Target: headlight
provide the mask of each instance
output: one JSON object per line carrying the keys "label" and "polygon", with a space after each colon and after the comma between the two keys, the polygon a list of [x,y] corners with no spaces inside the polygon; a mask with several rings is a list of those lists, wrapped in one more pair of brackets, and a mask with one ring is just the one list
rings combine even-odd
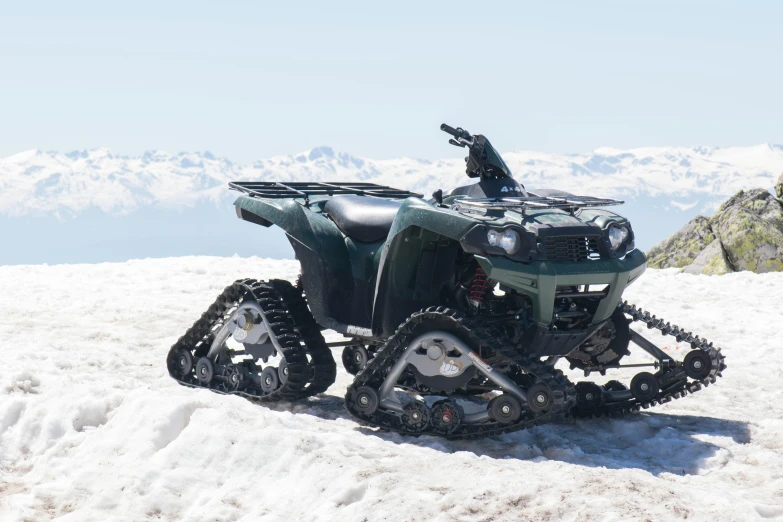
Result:
{"label": "headlight", "polygon": [[515,230],[507,229],[502,232],[495,230],[489,230],[487,233],[487,241],[492,246],[498,246],[504,249],[509,254],[513,254],[518,250],[520,243],[520,239],[519,235]]}
{"label": "headlight", "polygon": [[497,246],[498,244],[499,239],[500,235],[496,230],[489,230],[487,234],[487,238],[488,242],[491,246]]}
{"label": "headlight", "polygon": [[608,235],[612,251],[618,250],[619,247],[625,242],[629,235],[629,231],[627,227],[621,226],[614,226],[614,225],[609,228]]}

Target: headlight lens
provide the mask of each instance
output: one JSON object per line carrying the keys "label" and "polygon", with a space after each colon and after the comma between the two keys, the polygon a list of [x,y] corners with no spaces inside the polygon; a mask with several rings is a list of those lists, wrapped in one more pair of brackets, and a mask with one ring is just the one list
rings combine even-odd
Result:
{"label": "headlight lens", "polygon": [[515,230],[507,229],[503,234],[500,239],[500,246],[509,254],[513,254],[518,250],[520,242],[519,234]]}
{"label": "headlight lens", "polygon": [[491,246],[498,246],[498,243],[500,235],[497,230],[489,230],[487,234],[487,238],[488,242]]}
{"label": "headlight lens", "polygon": [[609,228],[608,235],[609,239],[612,250],[616,250],[625,242],[629,235],[628,228],[623,226],[612,226]]}
{"label": "headlight lens", "polygon": [[487,231],[487,241],[492,246],[499,246],[509,254],[513,254],[518,250],[520,243],[520,239],[519,235],[516,231],[509,229],[503,230],[505,231],[491,230]]}

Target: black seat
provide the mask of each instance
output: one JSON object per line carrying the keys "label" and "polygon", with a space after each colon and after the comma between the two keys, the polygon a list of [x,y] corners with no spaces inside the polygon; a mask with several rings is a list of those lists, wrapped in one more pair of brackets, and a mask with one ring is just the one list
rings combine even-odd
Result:
{"label": "black seat", "polygon": [[333,197],[324,205],[324,211],[334,222],[342,232],[353,239],[363,242],[374,242],[386,238],[401,202],[366,196],[348,195]]}

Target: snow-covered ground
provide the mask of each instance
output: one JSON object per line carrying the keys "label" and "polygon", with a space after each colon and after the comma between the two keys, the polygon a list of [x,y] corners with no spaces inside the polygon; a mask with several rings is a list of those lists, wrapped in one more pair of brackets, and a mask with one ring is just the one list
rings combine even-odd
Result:
{"label": "snow-covered ground", "polygon": [[645,414],[623,419],[566,422],[481,441],[450,442],[430,437],[414,438],[375,432],[356,423],[343,411],[342,398],[350,377],[340,368],[337,382],[321,397],[266,408],[241,399],[180,387],[166,375],[164,359],[169,347],[229,282],[240,277],[293,278],[298,270],[293,262],[246,258],[193,257],[134,261],[116,264],[0,267],[0,520],[136,521],[145,520],[443,520],[746,520],[783,517],[783,375],[781,359],[783,320],[783,274],[738,273],[717,277],[682,275],[669,271],[650,271],[627,292],[631,300],[723,346],[729,368],[718,385]]}

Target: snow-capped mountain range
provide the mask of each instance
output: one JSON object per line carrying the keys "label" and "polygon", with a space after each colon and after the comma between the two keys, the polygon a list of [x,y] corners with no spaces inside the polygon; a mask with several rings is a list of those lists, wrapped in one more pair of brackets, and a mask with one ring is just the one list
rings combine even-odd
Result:
{"label": "snow-capped mountain range", "polygon": [[[133,228],[132,222],[144,223],[149,232],[149,220],[144,213],[158,213],[168,225],[180,219],[185,227],[207,208],[228,212],[233,194],[226,189],[228,180],[328,181],[368,181],[416,191],[428,195],[438,188],[446,189],[471,182],[465,175],[461,157],[430,161],[405,158],[381,160],[362,158],[321,146],[296,155],[278,156],[248,164],[238,164],[208,152],[171,154],[153,150],[135,158],[116,154],[107,149],[84,150],[67,153],[27,151],[0,159],[0,223],[11,224],[18,235],[28,222],[38,226],[53,219],[64,235],[68,221],[79,221],[92,228],[102,219]],[[625,150],[601,148],[587,154],[564,154],[523,151],[503,154],[516,179],[529,188],[558,188],[579,194],[623,198],[629,203],[618,210],[631,218],[656,221],[643,236],[639,232],[646,224],[633,223],[645,249],[670,234],[697,213],[711,213],[723,199],[743,188],[771,187],[783,168],[783,146],[765,144],[746,147],[654,147]],[[158,255],[153,250],[139,255]]]}
{"label": "snow-capped mountain range", "polygon": [[[93,207],[110,214],[127,214],[147,205],[175,206],[205,200],[219,202],[227,195],[226,184],[230,180],[366,181],[392,185],[428,194],[437,189],[466,184],[463,161],[459,158],[431,161],[411,159],[371,160],[335,151],[328,147],[319,147],[294,156],[277,156],[247,165],[240,165],[207,152],[170,154],[158,151],[147,152],[139,157],[115,155],[108,148],[66,153],[29,151],[0,159],[0,213],[9,216],[44,214],[76,215]],[[587,154],[560,154],[525,151],[507,153],[503,156],[517,179],[529,188],[556,187],[574,192],[609,197],[668,196],[673,208],[686,209],[698,206],[709,212],[712,200],[728,196],[743,188],[772,186],[774,179],[783,169],[783,146],[766,144],[752,147],[644,148],[625,150],[601,148]]]}

